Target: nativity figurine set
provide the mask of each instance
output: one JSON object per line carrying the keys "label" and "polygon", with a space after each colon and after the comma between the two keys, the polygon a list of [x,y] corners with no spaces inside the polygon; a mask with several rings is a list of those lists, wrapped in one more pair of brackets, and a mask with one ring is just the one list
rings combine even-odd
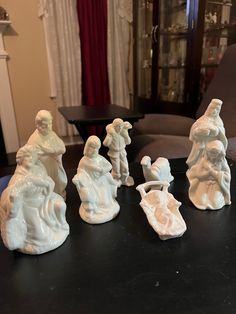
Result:
{"label": "nativity figurine set", "polygon": [[[7,187],[1,195],[0,208],[0,222],[1,234],[4,245],[10,250],[16,250],[28,254],[41,254],[57,248],[64,242],[69,234],[69,226],[66,220],[66,196],[67,176],[62,164],[62,156],[65,152],[65,145],[52,129],[52,117],[49,111],[40,110],[35,118],[36,130],[30,137],[26,145],[20,148],[16,155],[17,167]],[[133,126],[128,122],[116,117],[106,128],[106,134],[103,144],[96,135],[90,136],[86,142],[84,148],[83,156],[78,165],[77,171],[72,180],[78,192],[81,202],[79,210],[80,217],[86,222],[92,224],[100,224],[110,221],[119,214],[120,208],[117,198],[117,189],[123,185],[129,187],[134,185],[134,181],[129,172],[129,167],[126,150],[126,146],[132,143],[128,132]],[[225,157],[227,145],[227,140],[223,123],[219,115],[223,101],[213,99],[204,114],[192,126],[189,137],[192,142],[192,149],[187,160],[188,169],[186,175],[189,182],[189,198],[196,208],[203,210],[216,210],[231,204],[230,195],[230,187],[231,173]],[[140,162],[146,182],[135,187],[141,196],[140,204],[150,225],[162,240],[181,237],[187,229],[186,224],[179,210],[181,203],[167,190],[174,179],[172,175],[168,159],[160,157],[152,163],[149,156],[144,156]],[[98,152],[102,144],[108,148],[109,161]]]}

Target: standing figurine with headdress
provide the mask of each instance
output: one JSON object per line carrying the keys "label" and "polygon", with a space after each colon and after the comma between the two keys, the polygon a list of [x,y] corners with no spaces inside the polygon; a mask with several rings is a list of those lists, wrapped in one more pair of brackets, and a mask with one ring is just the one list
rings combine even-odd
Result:
{"label": "standing figurine with headdress", "polygon": [[222,120],[219,115],[222,105],[222,101],[218,99],[212,99],[212,100],[204,114],[204,115],[199,118],[191,127],[189,139],[193,142],[192,149],[189,156],[187,160],[188,167],[190,168],[198,162],[203,155],[207,143],[214,140],[218,140],[222,142],[222,143],[226,152],[228,142],[225,135],[225,131],[224,126]]}
{"label": "standing figurine with headdress", "polygon": [[112,165],[112,174],[113,178],[117,181],[119,186],[123,185],[130,186],[134,185],[134,180],[129,174],[129,166],[127,158],[127,154],[125,149],[127,144],[128,146],[131,142],[129,135],[128,130],[132,128],[132,126],[130,123],[119,118],[115,118],[113,122],[106,127],[107,134],[103,142],[103,145],[109,148],[108,155],[110,157]]}
{"label": "standing figurine with headdress", "polygon": [[41,156],[40,159],[48,174],[52,179],[55,183],[54,192],[59,194],[65,198],[66,193],[65,189],[67,184],[67,178],[66,173],[62,164],[62,155],[66,151],[64,143],[57,135],[52,129],[52,116],[50,112],[46,110],[40,110],[37,114],[35,120],[36,125],[36,129],[29,139],[27,143],[28,144],[36,146],[40,152]]}
{"label": "standing figurine with headdress", "polygon": [[203,116],[200,117],[193,125],[190,131],[190,139],[193,143],[192,149],[188,158],[187,163],[189,168],[186,174],[190,184],[189,191],[189,198],[196,207],[203,210],[208,209],[219,209],[226,205],[231,204],[230,195],[230,182],[231,178],[230,169],[225,158],[228,142],[225,133],[223,122],[219,115],[222,105],[222,101],[218,99],[212,99],[212,100]]}

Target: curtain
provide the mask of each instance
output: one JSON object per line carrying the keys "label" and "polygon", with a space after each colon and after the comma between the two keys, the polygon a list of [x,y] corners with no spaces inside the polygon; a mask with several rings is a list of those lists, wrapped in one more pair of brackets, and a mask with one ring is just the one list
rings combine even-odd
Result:
{"label": "curtain", "polygon": [[132,0],[107,0],[108,8],[108,62],[109,84],[111,99],[112,103],[128,108],[130,107],[130,96],[132,73],[132,62],[130,61],[132,42]]}
{"label": "curtain", "polygon": [[107,0],[77,0],[77,6],[79,22],[81,47],[82,75],[83,105],[96,106],[106,105],[110,103],[109,83],[108,79],[107,60]]}
{"label": "curtain", "polygon": [[[39,16],[42,18],[45,32],[45,36],[48,60],[49,75],[51,86],[51,97],[56,97],[56,103],[58,107],[65,106],[76,106],[81,105],[81,56],[80,49],[79,28],[78,19],[76,11],[76,0],[39,0]],[[72,135],[76,132],[74,128],[68,124],[62,116],[58,112],[56,117],[57,121],[58,134],[62,136],[68,135]]]}

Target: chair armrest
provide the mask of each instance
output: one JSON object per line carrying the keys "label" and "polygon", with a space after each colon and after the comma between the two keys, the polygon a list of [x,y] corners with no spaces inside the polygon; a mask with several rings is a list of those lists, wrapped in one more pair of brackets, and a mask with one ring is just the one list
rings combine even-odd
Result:
{"label": "chair armrest", "polygon": [[146,114],[145,117],[134,124],[133,128],[132,137],[141,134],[166,134],[170,135],[189,136],[190,129],[195,120],[191,118],[183,116],[178,115],[166,114]]}

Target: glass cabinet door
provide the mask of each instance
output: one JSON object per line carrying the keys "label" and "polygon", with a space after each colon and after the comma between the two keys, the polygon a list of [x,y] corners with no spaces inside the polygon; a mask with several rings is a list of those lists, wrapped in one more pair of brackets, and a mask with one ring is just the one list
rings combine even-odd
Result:
{"label": "glass cabinet door", "polygon": [[170,113],[183,113],[187,115],[194,115],[209,84],[213,77],[223,55],[227,47],[236,42],[236,0],[134,0],[136,25],[135,29],[136,33],[135,49],[134,53],[135,67],[134,83],[135,87],[135,95],[138,105],[143,104],[147,107],[152,104],[156,111]]}
{"label": "glass cabinet door", "polygon": [[[163,101],[183,103],[184,101],[185,85],[185,79],[187,59],[187,41],[189,37],[189,20],[188,16],[189,8],[189,1],[177,0],[159,0],[158,20],[158,30],[156,27],[154,34],[154,40],[158,40],[158,96],[159,100]],[[158,33],[158,39],[156,38]]]}
{"label": "glass cabinet door", "polygon": [[137,69],[137,93],[138,97],[145,98],[149,98],[151,97],[152,63],[152,59],[153,29],[154,31],[153,24],[153,0],[139,0],[136,4],[138,5],[137,12],[137,18],[136,16],[138,26],[137,29],[137,33],[136,37],[137,43],[136,42],[137,47],[136,51],[137,55],[136,63]]}
{"label": "glass cabinet door", "polygon": [[214,75],[218,65],[227,47],[228,46],[236,42],[236,0],[223,0],[211,1],[206,0],[205,10],[204,27],[203,41],[202,50],[201,71],[200,90],[200,101]]}

